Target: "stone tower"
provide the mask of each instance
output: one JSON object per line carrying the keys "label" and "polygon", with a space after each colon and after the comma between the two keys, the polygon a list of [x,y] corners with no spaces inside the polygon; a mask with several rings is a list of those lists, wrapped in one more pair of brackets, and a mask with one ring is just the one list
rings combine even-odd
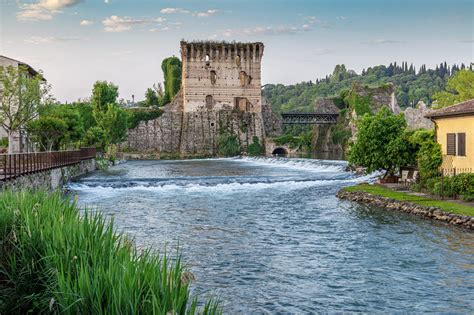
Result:
{"label": "stone tower", "polygon": [[261,63],[264,47],[262,43],[225,43],[203,42],[187,42],[181,41],[181,52],[183,68],[182,77],[183,98],[184,102],[183,107],[184,112],[192,112],[206,110],[238,110],[244,112],[262,113],[261,84]]}
{"label": "stone tower", "polygon": [[214,156],[218,153],[219,137],[222,133],[231,133],[237,137],[241,151],[245,152],[256,136],[263,145],[265,138],[265,128],[269,129],[264,122],[264,116],[270,123],[272,116],[271,107],[267,104],[262,104],[261,85],[261,63],[264,47],[261,43],[191,42],[180,42],[182,65],[182,76],[181,89],[171,103],[165,106],[162,116],[154,120],[140,123],[138,127],[129,131],[128,144],[129,148],[135,151],[148,151],[156,153],[161,156],[178,154],[183,157],[188,156]]}

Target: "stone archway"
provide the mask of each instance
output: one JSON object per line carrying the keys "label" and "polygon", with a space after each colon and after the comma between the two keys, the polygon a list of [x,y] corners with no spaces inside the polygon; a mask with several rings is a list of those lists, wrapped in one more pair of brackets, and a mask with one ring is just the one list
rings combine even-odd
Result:
{"label": "stone archway", "polygon": [[275,148],[272,152],[272,155],[277,156],[284,156],[288,155],[288,153],[286,149],[281,147],[279,147]]}

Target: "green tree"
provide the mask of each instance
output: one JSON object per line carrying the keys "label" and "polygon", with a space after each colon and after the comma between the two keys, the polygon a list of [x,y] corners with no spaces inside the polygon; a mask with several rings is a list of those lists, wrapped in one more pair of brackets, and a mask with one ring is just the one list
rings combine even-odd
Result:
{"label": "green tree", "polygon": [[446,91],[438,92],[433,96],[436,101],[436,108],[441,108],[458,103],[462,102],[467,100],[474,99],[474,72],[470,70],[465,69],[457,72],[454,76],[449,79],[446,87]]}
{"label": "green tree", "polygon": [[94,146],[98,149],[102,151],[104,150],[106,145],[107,145],[107,134],[101,127],[95,126],[87,130],[87,131],[84,137],[84,143],[89,146]]}
{"label": "green tree", "polygon": [[164,76],[164,87],[165,89],[161,104],[162,105],[169,103],[178,92],[181,86],[182,64],[178,57],[173,56],[168,58],[164,59],[162,63],[162,69]]}
{"label": "green tree", "polygon": [[151,88],[148,88],[146,91],[145,96],[145,100],[144,105],[148,107],[153,106],[158,106],[159,104],[159,99],[157,94],[156,91]]}
{"label": "green tree", "polygon": [[51,102],[51,98],[49,92],[49,87],[40,74],[33,76],[30,75],[27,68],[23,66],[15,67],[9,66],[7,67],[0,67],[0,84],[2,88],[0,95],[0,124],[8,134],[8,152],[12,154],[15,149],[13,135],[17,132],[30,121],[37,117],[39,104]]}
{"label": "green tree", "polygon": [[29,135],[34,142],[39,145],[40,149],[43,151],[59,150],[61,141],[63,140],[67,133],[68,126],[64,121],[59,118],[50,116],[43,116],[38,118],[27,123],[27,130]]}
{"label": "green tree", "polygon": [[422,180],[425,180],[439,175],[439,168],[442,163],[442,153],[440,144],[435,140],[434,130],[421,129],[414,132],[410,137],[410,141],[413,145],[417,147],[417,152],[416,157],[418,168],[420,172],[420,176]]}
{"label": "green tree", "polygon": [[99,113],[106,112],[108,104],[113,104],[117,103],[118,91],[118,86],[117,86],[110,82],[104,81],[96,81],[93,87],[91,101],[91,103],[94,109],[94,114]]}
{"label": "green tree", "polygon": [[102,116],[98,122],[98,126],[102,128],[106,135],[106,140],[107,144],[117,144],[124,141],[126,139],[128,127],[127,112],[115,104],[108,104],[106,112]]}
{"label": "green tree", "polygon": [[412,165],[414,162],[414,149],[408,140],[409,135],[405,132],[406,124],[403,114],[393,115],[387,107],[383,107],[376,115],[372,115],[366,114],[357,121],[357,139],[350,148],[348,157],[351,164],[366,167],[368,172],[379,171],[386,171],[385,175],[392,174],[401,166]]}

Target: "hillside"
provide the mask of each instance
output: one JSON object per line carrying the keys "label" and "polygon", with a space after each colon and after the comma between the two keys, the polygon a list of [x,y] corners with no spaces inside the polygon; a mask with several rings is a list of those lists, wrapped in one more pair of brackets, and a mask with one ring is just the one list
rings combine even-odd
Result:
{"label": "hillside", "polygon": [[378,86],[393,82],[396,88],[396,98],[399,106],[405,108],[422,101],[429,105],[432,101],[432,96],[445,88],[448,78],[457,71],[465,68],[465,64],[448,66],[445,61],[434,69],[428,69],[423,64],[417,71],[414,66],[403,62],[402,64],[392,63],[387,66],[381,65],[364,69],[360,75],[352,70],[347,70],[345,65],[337,65],[332,74],[320,80],[299,83],[294,85],[270,84],[264,86],[263,95],[272,106],[276,112],[291,111],[312,111],[315,99],[326,97],[337,97],[345,90],[349,90],[353,82],[357,82],[371,86]]}

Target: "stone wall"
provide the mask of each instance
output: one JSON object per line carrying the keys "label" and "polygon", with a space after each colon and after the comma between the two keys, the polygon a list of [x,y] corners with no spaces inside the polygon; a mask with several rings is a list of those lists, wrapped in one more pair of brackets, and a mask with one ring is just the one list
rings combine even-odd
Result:
{"label": "stone wall", "polygon": [[404,112],[406,122],[409,129],[414,130],[421,128],[430,129],[434,128],[433,122],[425,117],[430,111],[424,102],[420,101],[415,108],[410,108],[412,107],[407,108]]}
{"label": "stone wall", "polygon": [[441,221],[472,230],[474,230],[474,217],[467,216],[451,213],[447,213],[436,207],[425,207],[413,203],[394,200],[389,198],[374,195],[364,192],[350,192],[343,189],[336,194],[338,198],[383,208],[390,210],[399,211],[422,217]]}
{"label": "stone wall", "polygon": [[43,171],[32,174],[26,175],[4,182],[0,182],[1,189],[10,189],[15,190],[30,189],[39,190],[37,189],[52,190],[59,189],[70,180],[78,176],[91,172],[95,170],[95,159],[90,159],[88,160],[84,160],[77,164],[54,169],[46,171]]}

